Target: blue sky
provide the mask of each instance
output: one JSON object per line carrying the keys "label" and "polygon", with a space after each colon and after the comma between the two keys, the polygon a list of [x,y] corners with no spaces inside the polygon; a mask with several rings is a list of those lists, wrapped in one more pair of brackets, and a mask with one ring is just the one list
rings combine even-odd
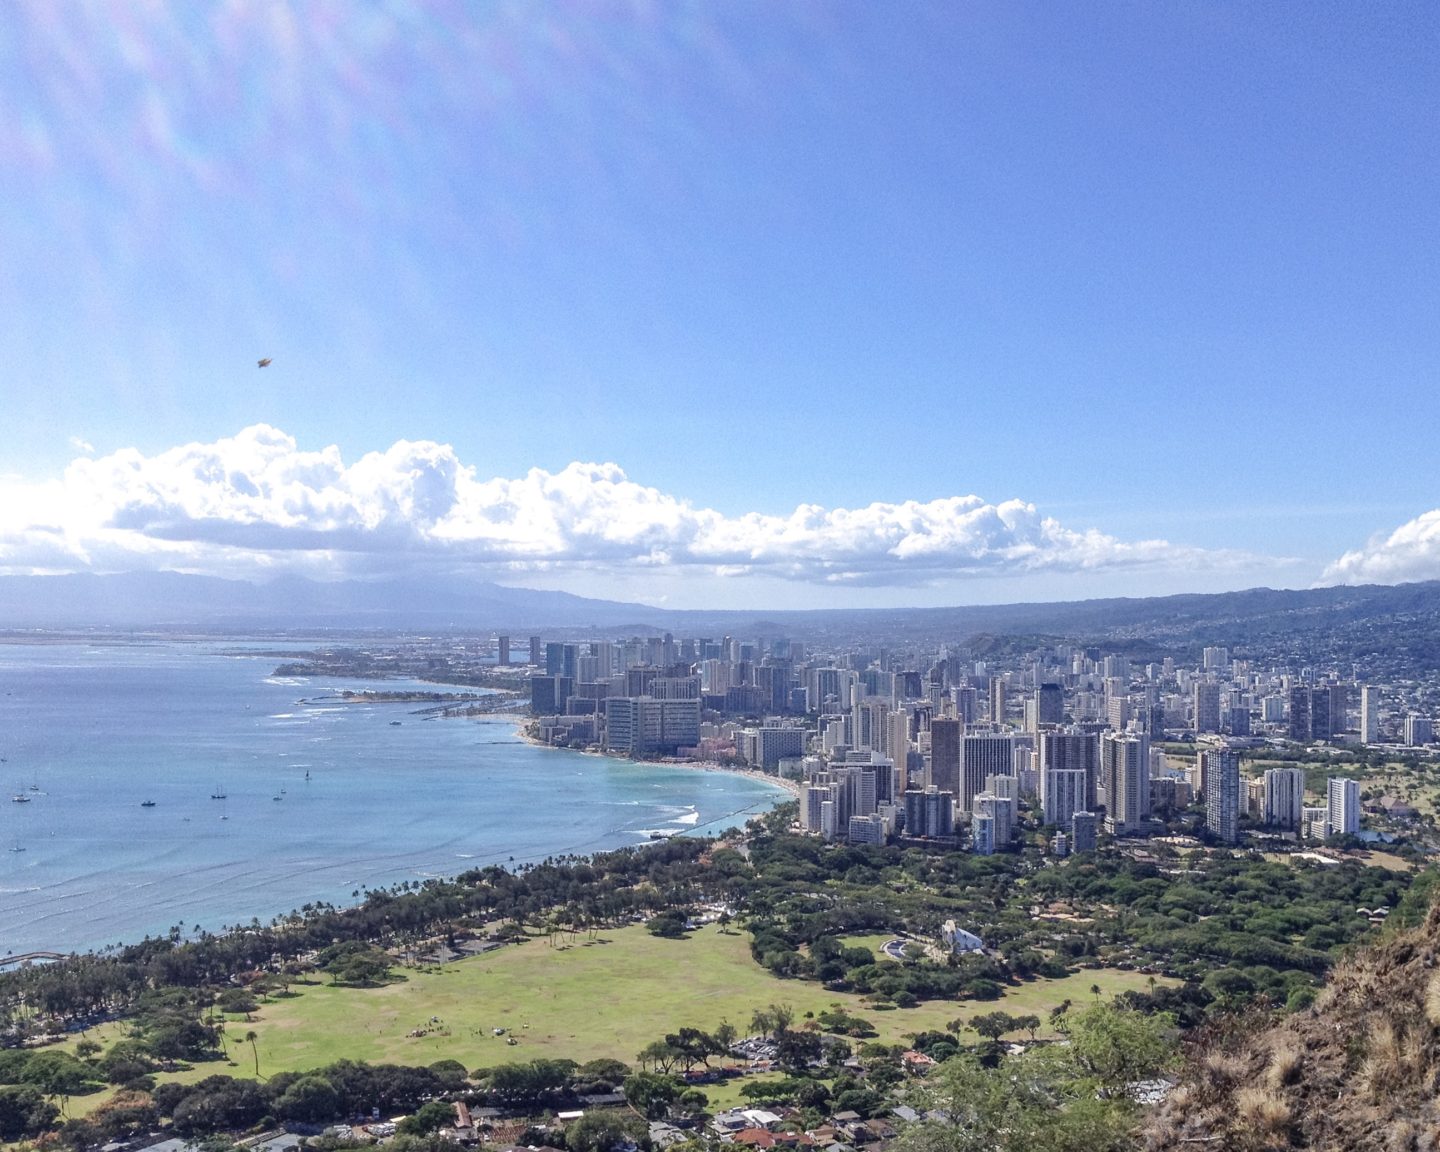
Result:
{"label": "blue sky", "polygon": [[36,2],[0,10],[0,358],[6,361],[0,570],[169,566],[247,576],[288,569],[335,576],[427,565],[513,582],[689,606],[956,603],[1440,576],[1440,517],[1434,479],[1440,304],[1440,10],[1431,5],[802,3],[57,5]]}

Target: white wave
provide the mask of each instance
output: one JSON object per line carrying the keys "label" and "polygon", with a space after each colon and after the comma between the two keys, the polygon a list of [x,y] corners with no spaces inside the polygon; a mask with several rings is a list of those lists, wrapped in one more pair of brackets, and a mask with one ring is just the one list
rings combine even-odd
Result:
{"label": "white wave", "polygon": [[699,819],[699,811],[691,811],[691,812],[671,820],[671,823],[683,825],[694,825],[698,823]]}

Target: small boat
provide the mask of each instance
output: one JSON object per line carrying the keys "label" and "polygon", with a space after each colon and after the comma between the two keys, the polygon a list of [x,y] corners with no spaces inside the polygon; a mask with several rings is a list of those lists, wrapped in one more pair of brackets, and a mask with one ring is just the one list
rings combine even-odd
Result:
{"label": "small boat", "polygon": [[398,720],[394,720],[390,722],[390,726],[401,726],[402,722]]}
{"label": "small boat", "polygon": [[156,802],[152,800],[148,799],[141,802],[141,808],[152,808],[156,806]]}
{"label": "small boat", "polygon": [[271,797],[273,801],[280,801],[284,798],[281,795],[277,794]]}
{"label": "small boat", "polygon": [[17,853],[26,851],[26,847],[19,845],[18,843],[9,849],[12,853]]}
{"label": "small boat", "polygon": [[211,794],[211,799],[225,800],[228,797],[223,786],[217,785],[215,789]]}
{"label": "small boat", "polygon": [[31,797],[23,794],[16,794],[12,796],[12,802],[17,803],[27,803],[31,802]]}

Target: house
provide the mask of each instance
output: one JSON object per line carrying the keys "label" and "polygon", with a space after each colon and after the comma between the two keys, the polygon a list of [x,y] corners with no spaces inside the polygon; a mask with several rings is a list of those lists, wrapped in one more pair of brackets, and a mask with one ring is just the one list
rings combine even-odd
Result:
{"label": "house", "polygon": [[770,1133],[781,1123],[782,1117],[774,1113],[761,1109],[733,1109],[718,1113],[712,1118],[711,1127],[723,1135],[732,1135],[747,1129],[762,1129]]}
{"label": "house", "polygon": [[662,1150],[676,1144],[685,1142],[689,1137],[684,1131],[669,1123],[662,1121],[652,1121],[649,1125],[649,1134],[651,1142],[654,1147]]}
{"label": "house", "polygon": [[921,1052],[913,1050],[906,1050],[901,1057],[902,1065],[907,1072],[919,1075],[923,1075],[936,1065],[937,1061]]}

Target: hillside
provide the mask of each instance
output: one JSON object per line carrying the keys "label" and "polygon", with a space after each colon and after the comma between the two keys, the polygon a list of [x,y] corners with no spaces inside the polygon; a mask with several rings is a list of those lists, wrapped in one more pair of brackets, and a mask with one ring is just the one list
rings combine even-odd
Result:
{"label": "hillside", "polygon": [[1397,933],[1336,966],[1313,1006],[1258,1031],[1205,1038],[1194,1044],[1184,1080],[1152,1117],[1143,1136],[1146,1152],[1178,1152],[1210,1147],[1241,1152],[1288,1149],[1334,1150],[1340,1152],[1429,1152],[1440,1145],[1440,906],[1435,904],[1418,927]]}
{"label": "hillside", "polygon": [[562,633],[570,637],[671,632],[679,636],[789,637],[819,644],[964,644],[991,658],[1050,642],[1110,644],[1143,661],[1165,655],[1196,654],[1203,645],[1220,644],[1297,667],[1317,663],[1338,668],[1359,662],[1371,677],[1398,679],[1434,671],[1440,646],[1440,580],[1390,586],[1345,586],[1299,590],[1256,589],[1220,594],[911,609],[768,611],[671,610],[544,590],[509,587],[456,575],[392,580],[319,582],[287,575],[264,584],[169,572],[0,577],[0,629],[112,629],[222,631],[250,634],[289,630],[374,633],[388,631]]}

